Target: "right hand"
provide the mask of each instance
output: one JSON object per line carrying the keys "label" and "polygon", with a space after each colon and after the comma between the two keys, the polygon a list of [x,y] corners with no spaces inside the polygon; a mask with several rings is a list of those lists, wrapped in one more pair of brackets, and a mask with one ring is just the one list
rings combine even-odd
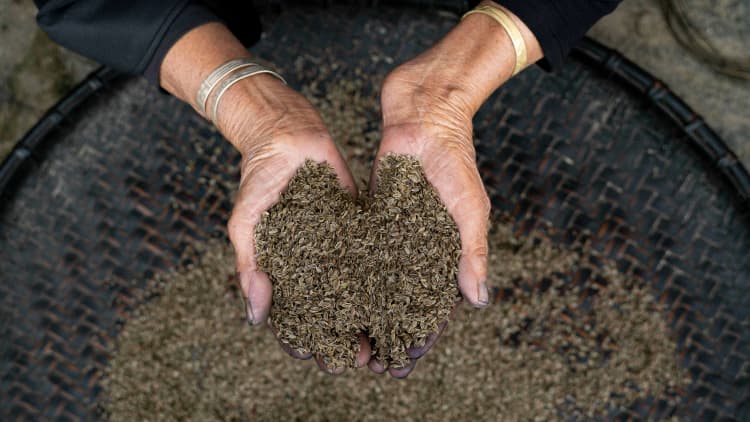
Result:
{"label": "right hand", "polygon": [[[229,236],[236,253],[236,265],[240,286],[245,299],[248,320],[252,326],[266,323],[271,308],[272,284],[269,276],[257,267],[254,230],[260,220],[262,213],[275,204],[297,170],[309,159],[319,162],[327,162],[337,174],[342,185],[356,197],[357,189],[350,172],[318,114],[305,98],[276,79],[266,75],[259,75],[248,80],[243,89],[227,92],[220,105],[217,124],[242,154],[240,186],[228,226]],[[360,338],[360,349],[356,361],[357,366],[365,366],[369,360],[371,348],[366,336],[362,334]],[[283,349],[295,358],[308,359],[312,354],[301,354],[280,342]],[[340,373],[345,368],[327,368],[322,359],[316,357],[319,366],[325,371],[331,373]],[[246,104],[246,98],[252,99],[253,104]],[[259,100],[266,103],[257,104]]]}
{"label": "right hand", "polygon": [[[427,179],[435,188],[455,222],[460,234],[462,252],[458,267],[457,285],[464,299],[472,305],[480,307],[488,305],[490,298],[486,283],[487,259],[487,238],[490,204],[475,162],[472,128],[473,116],[490,94],[510,77],[515,67],[515,50],[508,34],[495,20],[485,15],[473,14],[464,19],[435,45],[415,58],[393,70],[385,80],[381,94],[383,117],[383,136],[375,162],[388,153],[412,155],[420,160]],[[413,370],[417,360],[429,350],[445,327],[444,322],[436,332],[429,336],[424,346],[409,349],[410,363],[401,368],[391,368],[388,373],[397,378],[405,377]],[[530,30],[513,13],[504,10],[520,30],[526,44],[528,61],[533,62],[541,58],[541,48]],[[385,372],[385,365],[373,359],[369,366],[375,373]],[[482,1],[483,6],[501,7],[490,1]],[[371,179],[371,189],[376,181],[374,169]]]}
{"label": "right hand", "polygon": [[[248,321],[253,325],[264,325],[268,319],[272,298],[272,286],[269,276],[257,269],[254,230],[263,212],[275,204],[297,170],[308,159],[329,164],[337,174],[342,185],[356,196],[357,192],[351,173],[333,142],[319,115],[304,97],[272,76],[261,74],[240,81],[227,90],[219,103],[216,125],[242,155],[240,184],[233,211],[228,226],[229,236],[235,250],[238,278],[246,304]],[[160,67],[160,85],[174,95],[196,108],[195,99],[200,85],[213,70],[230,60],[249,56],[248,52],[222,23],[207,23],[191,30],[177,41],[167,53]],[[371,348],[365,336],[360,335],[360,352],[355,360],[358,366],[365,366],[370,358]],[[282,344],[283,348],[293,356],[304,359],[310,358],[311,354],[301,354]],[[343,368],[327,368],[318,356],[319,367],[330,373],[341,373]]]}

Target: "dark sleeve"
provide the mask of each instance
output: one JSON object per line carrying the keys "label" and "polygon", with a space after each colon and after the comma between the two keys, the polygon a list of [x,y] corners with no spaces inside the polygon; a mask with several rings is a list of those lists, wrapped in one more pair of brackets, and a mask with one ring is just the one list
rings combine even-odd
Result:
{"label": "dark sleeve", "polygon": [[[53,40],[70,49],[115,69],[134,74],[143,74],[153,83],[157,85],[161,63],[168,50],[180,37],[193,28],[208,22],[222,21],[214,10],[227,9],[221,5],[228,3],[216,1],[204,3],[196,0],[35,0],[38,8],[37,23]],[[249,33],[257,39],[261,27],[256,13],[244,14],[244,33]]]}
{"label": "dark sleeve", "polygon": [[545,57],[538,64],[547,69],[560,67],[569,51],[598,20],[614,10],[621,0],[494,0],[515,14],[525,23],[534,34],[539,42]]}

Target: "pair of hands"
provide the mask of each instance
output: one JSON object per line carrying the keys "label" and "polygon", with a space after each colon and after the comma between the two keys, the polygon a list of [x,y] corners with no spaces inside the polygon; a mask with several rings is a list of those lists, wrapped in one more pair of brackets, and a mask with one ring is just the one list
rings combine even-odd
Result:
{"label": "pair of hands", "polygon": [[[429,182],[434,186],[459,228],[462,249],[457,282],[463,298],[476,307],[486,306],[489,300],[486,282],[487,233],[490,205],[475,163],[471,118],[492,92],[510,77],[515,64],[515,53],[508,34],[490,18],[477,14],[467,17],[434,46],[416,58],[396,68],[386,79],[382,88],[383,136],[375,162],[388,153],[411,155],[419,159]],[[241,81],[228,90],[219,105],[217,126],[242,155],[240,187],[228,228],[236,254],[239,280],[246,302],[248,320],[255,325],[265,324],[271,308],[272,285],[268,275],[258,270],[255,258],[254,229],[264,211],[274,204],[297,170],[308,159],[330,164],[337,173],[341,183],[356,196],[357,190],[351,174],[317,112],[304,97],[271,76],[259,75]],[[249,56],[243,46],[222,24],[210,23],[191,30],[170,49],[162,62],[160,80],[162,87],[192,105],[201,83],[211,71],[227,60]],[[405,377],[439,337],[447,322],[420,347],[409,350],[411,362],[403,368],[387,369],[393,377]],[[362,334],[356,366],[368,366],[377,374],[386,371],[381,363],[371,359],[371,347],[366,336]],[[518,18],[510,14],[524,37],[530,63],[542,57],[541,48],[532,33]],[[331,373],[340,373],[344,369],[327,367],[317,358],[320,368]],[[300,354],[281,344],[294,357],[305,359],[313,356]]]}
{"label": "pair of hands", "polygon": [[[457,224],[461,236],[462,254],[459,263],[458,286],[465,300],[476,306],[484,306],[489,302],[485,281],[487,248],[486,237],[490,205],[475,164],[471,119],[473,114],[459,94],[448,100],[437,89],[420,85],[422,66],[417,63],[408,63],[391,72],[382,87],[383,135],[376,160],[389,153],[405,154],[419,158],[427,178],[434,186]],[[241,289],[246,298],[247,316],[252,325],[266,322],[271,307],[272,285],[268,275],[258,270],[255,260],[254,227],[260,220],[261,214],[275,203],[297,170],[308,159],[330,163],[343,185],[355,196],[357,189],[347,165],[311,104],[299,94],[274,80],[268,79],[262,82],[274,87],[276,98],[284,98],[285,113],[259,120],[268,123],[268,128],[260,128],[257,121],[240,131],[249,138],[244,144],[239,191],[228,227],[230,238],[235,249]],[[413,369],[416,362],[433,344],[440,333],[433,333],[423,347],[410,350],[411,363],[405,367],[388,369],[394,377],[404,377]],[[371,348],[367,338],[363,334],[356,362],[358,366],[368,365],[375,372],[382,373],[386,369],[379,362],[370,359]],[[341,372],[340,368],[326,368],[322,360],[315,357],[322,370],[333,373]],[[301,355],[282,344],[283,348],[294,357],[305,359],[311,355]]]}

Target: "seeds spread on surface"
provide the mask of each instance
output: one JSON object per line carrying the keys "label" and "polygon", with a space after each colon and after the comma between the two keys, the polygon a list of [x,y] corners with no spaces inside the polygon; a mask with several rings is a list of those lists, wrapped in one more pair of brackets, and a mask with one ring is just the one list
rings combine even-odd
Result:
{"label": "seeds spread on surface", "polygon": [[[313,362],[291,359],[267,330],[249,329],[234,281],[234,257],[227,243],[210,243],[185,256],[193,264],[151,280],[153,299],[139,306],[118,337],[105,381],[104,410],[111,421],[156,420],[317,420],[582,420],[607,415],[651,397],[669,402],[689,381],[685,372],[677,363],[677,351],[660,306],[642,280],[632,280],[615,271],[611,263],[582,246],[574,250],[554,245],[545,237],[531,239],[514,237],[510,225],[495,220],[490,237],[488,284],[497,294],[494,303],[480,312],[460,305],[442,337],[404,382],[359,369],[334,377],[321,372]],[[328,86],[315,83],[302,88],[322,115],[359,182],[366,180],[379,137],[377,83],[338,79],[328,63],[337,63],[335,56],[309,62],[302,56],[299,67],[319,71],[319,80],[338,80]],[[318,187],[334,197],[339,187],[329,178],[330,185]],[[236,186],[229,183],[221,192],[232,192]],[[342,326],[341,331],[362,328]],[[316,203],[317,208],[334,206]]]}
{"label": "seeds spread on surface", "polygon": [[[159,295],[139,309],[118,337],[114,356],[105,381],[106,398],[103,404],[111,421],[154,420],[404,420],[579,420],[604,415],[652,396],[669,401],[688,382],[685,372],[677,364],[675,346],[663,316],[663,309],[653,300],[648,289],[614,271],[605,259],[603,269],[589,263],[584,254],[553,246],[545,239],[526,240],[514,237],[509,226],[497,224],[491,233],[488,282],[498,294],[495,303],[480,311],[461,305],[438,342],[405,381],[372,374],[369,370],[351,370],[335,377],[323,373],[313,362],[295,360],[283,352],[269,330],[248,328],[234,281],[234,257],[226,243],[209,244],[189,257],[194,264],[173,273],[159,275],[154,284]],[[582,273],[592,274],[579,284],[572,282]]]}

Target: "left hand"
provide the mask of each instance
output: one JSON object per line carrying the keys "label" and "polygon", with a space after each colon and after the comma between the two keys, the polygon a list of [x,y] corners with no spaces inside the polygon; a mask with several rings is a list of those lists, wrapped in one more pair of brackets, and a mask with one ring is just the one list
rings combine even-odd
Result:
{"label": "left hand", "polygon": [[[415,156],[422,165],[427,179],[434,187],[457,225],[461,241],[461,255],[458,267],[458,287],[464,300],[476,307],[483,307],[489,305],[489,294],[486,282],[487,262],[487,233],[489,224],[490,204],[475,162],[472,120],[475,113],[491,93],[511,76],[515,63],[515,53],[510,39],[500,25],[486,16],[474,14],[462,21],[441,41],[421,55],[397,68],[388,75],[382,87],[383,135],[370,180],[371,191],[374,187],[378,161],[388,153]],[[436,332],[429,336],[423,346],[409,349],[410,363],[402,368],[390,368],[388,373],[397,378],[406,377],[414,368],[417,360],[429,350],[447,325],[445,320]],[[541,58],[541,50],[530,31],[516,17],[512,16],[527,41],[529,59],[535,61]],[[368,365],[373,372],[382,373],[387,368],[380,362],[372,359]]]}
{"label": "left hand", "polygon": [[[459,229],[462,250],[459,262],[458,286],[464,299],[476,307],[483,307],[490,303],[486,283],[487,237],[490,203],[475,163],[475,152],[473,144],[471,114],[461,105],[446,102],[433,89],[423,93],[416,83],[411,65],[406,65],[390,74],[384,84],[381,97],[384,118],[383,137],[375,160],[376,165],[383,156],[390,153],[414,156],[422,164],[427,180],[433,185]],[[390,375],[399,378],[407,376],[421,356],[425,354],[437,339],[448,322],[443,322],[438,332],[429,336],[424,346],[410,349],[408,353],[412,360],[405,368],[389,368]],[[375,372],[382,373],[386,369],[380,362],[372,360],[368,366]],[[371,190],[376,180],[374,167],[371,179]],[[403,106],[406,102],[411,104],[407,107]]]}

